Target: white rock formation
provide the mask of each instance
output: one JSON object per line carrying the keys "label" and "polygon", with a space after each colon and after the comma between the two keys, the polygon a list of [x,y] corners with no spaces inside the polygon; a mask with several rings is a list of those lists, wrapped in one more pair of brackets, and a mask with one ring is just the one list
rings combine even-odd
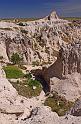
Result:
{"label": "white rock formation", "polygon": [[46,106],[42,107],[42,106],[38,108],[38,111],[36,115],[32,115],[31,118],[26,121],[27,124],[59,124],[59,117],[54,111],[53,113],[49,107],[44,107]]}
{"label": "white rock formation", "polygon": [[63,96],[68,100],[73,101],[77,100],[77,97],[78,99],[81,95],[81,74],[80,74],[76,72],[77,73],[73,73],[73,74],[67,76],[67,79],[59,80],[61,79],[56,78],[52,78],[50,79],[51,85],[51,91],[55,91],[56,92],[60,95]]}
{"label": "white rock formation", "polygon": [[71,27],[71,22],[65,21],[67,20],[59,19],[55,11],[48,16],[42,19],[41,19],[34,21],[22,22],[22,25],[25,25],[23,26],[21,26],[18,24],[10,22],[6,22],[2,21],[0,23],[0,56],[4,57],[3,58],[2,60],[5,62],[9,62],[10,58],[12,54],[18,52],[16,53],[22,54],[22,55],[24,59],[24,63],[28,64],[32,64],[33,61],[37,61],[41,64],[52,62],[54,62],[57,56],[59,49],[59,48],[62,43],[66,43],[65,44],[73,41],[73,39],[81,39],[81,28],[76,26]]}
{"label": "white rock formation", "polygon": [[[68,21],[61,19],[57,16],[56,12],[52,12],[50,15],[42,19],[34,21],[22,23],[26,25],[24,26],[20,26],[17,24],[9,22],[5,22],[1,21],[0,24],[0,61],[3,62],[9,62],[11,55],[16,52],[23,55],[24,61],[25,62],[29,64],[30,64],[34,61],[38,61],[42,64],[43,63],[54,62],[58,54],[59,48],[62,43],[66,44],[73,41],[73,39],[81,39],[81,27],[73,26],[72,28],[71,25],[73,23],[69,23]],[[56,113],[51,111],[51,109],[43,104],[45,99],[46,99],[45,95],[43,91],[41,92],[40,96],[29,99],[26,98],[19,95],[15,88],[14,88],[6,78],[5,74],[1,66],[0,67],[0,124],[81,124],[81,117],[78,117],[70,115],[69,114],[62,117],[59,117]],[[58,93],[59,95],[64,96],[67,100],[71,100],[74,101],[79,97],[81,96],[81,76],[78,72],[73,74],[69,75],[68,74],[67,79],[61,80],[54,77],[50,79],[51,85],[51,91],[59,92]],[[49,71],[51,76],[52,76],[54,70],[53,69]],[[60,71],[60,67],[57,67],[59,70]]]}

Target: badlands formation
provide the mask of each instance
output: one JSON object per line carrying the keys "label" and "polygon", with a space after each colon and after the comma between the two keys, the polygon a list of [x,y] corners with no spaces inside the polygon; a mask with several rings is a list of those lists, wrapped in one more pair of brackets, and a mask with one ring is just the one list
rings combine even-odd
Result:
{"label": "badlands formation", "polygon": [[56,12],[52,12],[50,15],[42,19],[34,21],[25,22],[15,23],[5,22],[1,21],[0,24],[0,56],[3,56],[4,61],[9,62],[10,58],[13,53],[18,53],[22,55],[23,57],[23,62],[26,64],[32,64],[33,61],[37,61],[38,63],[42,65],[45,63],[52,63],[55,61],[58,54],[58,52],[62,43],[66,44],[71,42],[77,39],[81,39],[81,34],[80,36],[81,30],[81,28],[76,26],[73,26],[72,23],[62,19],[58,19],[60,18],[56,15]]}
{"label": "badlands formation", "polygon": [[[45,18],[34,21],[24,22],[14,22],[0,21],[0,124],[81,124],[81,27],[80,23],[79,25],[74,22],[70,22],[66,20],[61,19],[57,16],[56,12],[52,12],[49,16],[45,17]],[[51,94],[56,92],[67,100],[74,102],[74,105],[68,110],[64,116],[58,116],[57,112],[52,112],[50,107],[46,106],[44,106],[45,99],[49,96],[45,95],[43,89],[38,97],[27,98],[18,94],[18,92],[12,85],[6,77],[6,75],[3,69],[3,65],[11,64],[11,57],[13,53],[17,53],[23,57],[23,65],[27,66],[37,62],[39,66],[42,66],[42,69],[36,69],[34,73],[35,77],[42,77],[43,79],[42,85],[43,84],[48,85],[50,93],[49,95],[53,95]],[[58,105],[59,107],[59,103],[57,103]]]}

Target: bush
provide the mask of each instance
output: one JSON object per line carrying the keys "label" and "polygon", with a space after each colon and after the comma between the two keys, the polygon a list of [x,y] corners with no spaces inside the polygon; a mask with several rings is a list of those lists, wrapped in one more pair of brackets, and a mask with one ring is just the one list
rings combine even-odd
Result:
{"label": "bush", "polygon": [[52,111],[55,112],[60,116],[64,116],[67,111],[73,106],[73,102],[68,101],[64,98],[60,96],[57,96],[59,95],[55,93],[54,95],[53,93],[53,97],[48,97],[45,102],[44,105],[51,107]]}
{"label": "bush", "polygon": [[40,87],[41,87],[41,86],[40,82],[36,80],[30,79],[28,82],[28,86],[33,87],[33,86]]}
{"label": "bush", "polygon": [[32,78],[32,76],[29,72],[28,74],[25,74],[24,77],[28,79],[28,80]]}
{"label": "bush", "polygon": [[11,57],[11,62],[13,62],[13,64],[18,64],[24,59],[18,55],[20,54],[14,53],[13,54]]}
{"label": "bush", "polygon": [[22,78],[24,75],[20,69],[18,67],[14,66],[8,66],[3,68],[6,74],[6,77],[12,79],[13,78],[17,79],[18,78]]}

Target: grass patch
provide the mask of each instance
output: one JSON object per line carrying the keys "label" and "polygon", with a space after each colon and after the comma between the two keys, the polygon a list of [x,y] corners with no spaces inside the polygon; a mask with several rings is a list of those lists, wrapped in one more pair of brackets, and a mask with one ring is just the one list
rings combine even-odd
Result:
{"label": "grass patch", "polygon": [[[26,80],[21,82],[17,81],[16,83],[12,82],[11,83],[13,86],[18,92],[18,94],[28,98],[30,98],[34,96],[39,96],[42,90],[42,86],[41,86],[40,82],[36,81],[38,80],[27,79]],[[36,86],[36,89],[33,89],[33,86]]]}
{"label": "grass patch", "polygon": [[64,116],[67,111],[73,106],[73,102],[68,101],[64,98],[60,96],[59,97],[57,93],[55,93],[54,95],[53,93],[53,97],[48,97],[45,102],[44,105],[47,106],[51,107],[52,111],[55,112],[60,116]]}
{"label": "grass patch", "polygon": [[28,86],[33,88],[33,86],[37,87],[38,88],[41,86],[39,81],[31,79],[29,79],[28,84]]}
{"label": "grass patch", "polygon": [[27,74],[26,74],[23,76],[29,80],[32,78],[32,75],[29,73]]}
{"label": "grass patch", "polygon": [[2,68],[4,69],[4,70],[6,74],[6,77],[10,79],[15,78],[15,79],[20,78],[22,78],[24,75],[20,69],[16,66],[7,66]]}
{"label": "grass patch", "polygon": [[28,74],[23,74],[19,67],[15,66],[11,66],[13,65],[9,66],[3,67],[4,70],[8,79],[15,79],[22,78],[22,79],[20,82],[19,80],[16,82],[11,82],[11,83],[16,90],[18,91],[18,94],[28,98],[30,98],[34,96],[39,96],[42,90],[42,87],[39,81],[35,80],[32,79],[32,75],[30,73]]}

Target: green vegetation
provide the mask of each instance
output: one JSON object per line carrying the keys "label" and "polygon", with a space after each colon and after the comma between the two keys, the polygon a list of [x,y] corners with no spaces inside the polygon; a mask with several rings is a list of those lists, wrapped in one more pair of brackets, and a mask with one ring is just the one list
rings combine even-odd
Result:
{"label": "green vegetation", "polygon": [[1,18],[0,21],[12,22],[16,23],[21,22],[34,21],[40,19],[38,18]]}
{"label": "green vegetation", "polygon": [[[40,95],[42,88],[42,87],[39,81],[31,79],[31,74],[30,73],[26,75],[26,79],[21,81],[22,82],[18,81],[14,83],[15,82],[11,82],[11,83],[13,86],[18,92],[18,94],[26,97],[31,98],[31,97]],[[33,88],[34,86],[35,88],[36,89]]]}
{"label": "green vegetation", "polygon": [[27,74],[25,74],[24,77],[28,79],[31,79],[32,77],[33,76],[29,73]]}
{"label": "green vegetation", "polygon": [[81,17],[60,17],[63,19],[71,21],[76,20],[81,20]]}
{"label": "green vegetation", "polygon": [[37,88],[41,87],[40,84],[40,82],[36,80],[30,79],[29,78],[28,85],[29,86],[33,88],[33,86],[37,87]]}
{"label": "green vegetation", "polygon": [[12,78],[17,79],[18,78],[22,78],[24,75],[20,69],[16,66],[7,66],[3,68],[6,74],[6,77],[10,79]]}
{"label": "green vegetation", "polygon": [[21,64],[19,63],[23,61],[23,58],[18,55],[20,54],[14,53],[13,54],[11,57],[11,62],[13,62],[13,64]]}
{"label": "green vegetation", "polygon": [[45,106],[47,106],[51,107],[52,111],[56,112],[59,116],[61,116],[65,115],[66,112],[73,106],[73,102],[68,101],[64,98],[60,96],[59,97],[57,93],[56,93],[52,95],[54,96],[52,97],[48,97],[45,102],[45,104],[44,102]]}

